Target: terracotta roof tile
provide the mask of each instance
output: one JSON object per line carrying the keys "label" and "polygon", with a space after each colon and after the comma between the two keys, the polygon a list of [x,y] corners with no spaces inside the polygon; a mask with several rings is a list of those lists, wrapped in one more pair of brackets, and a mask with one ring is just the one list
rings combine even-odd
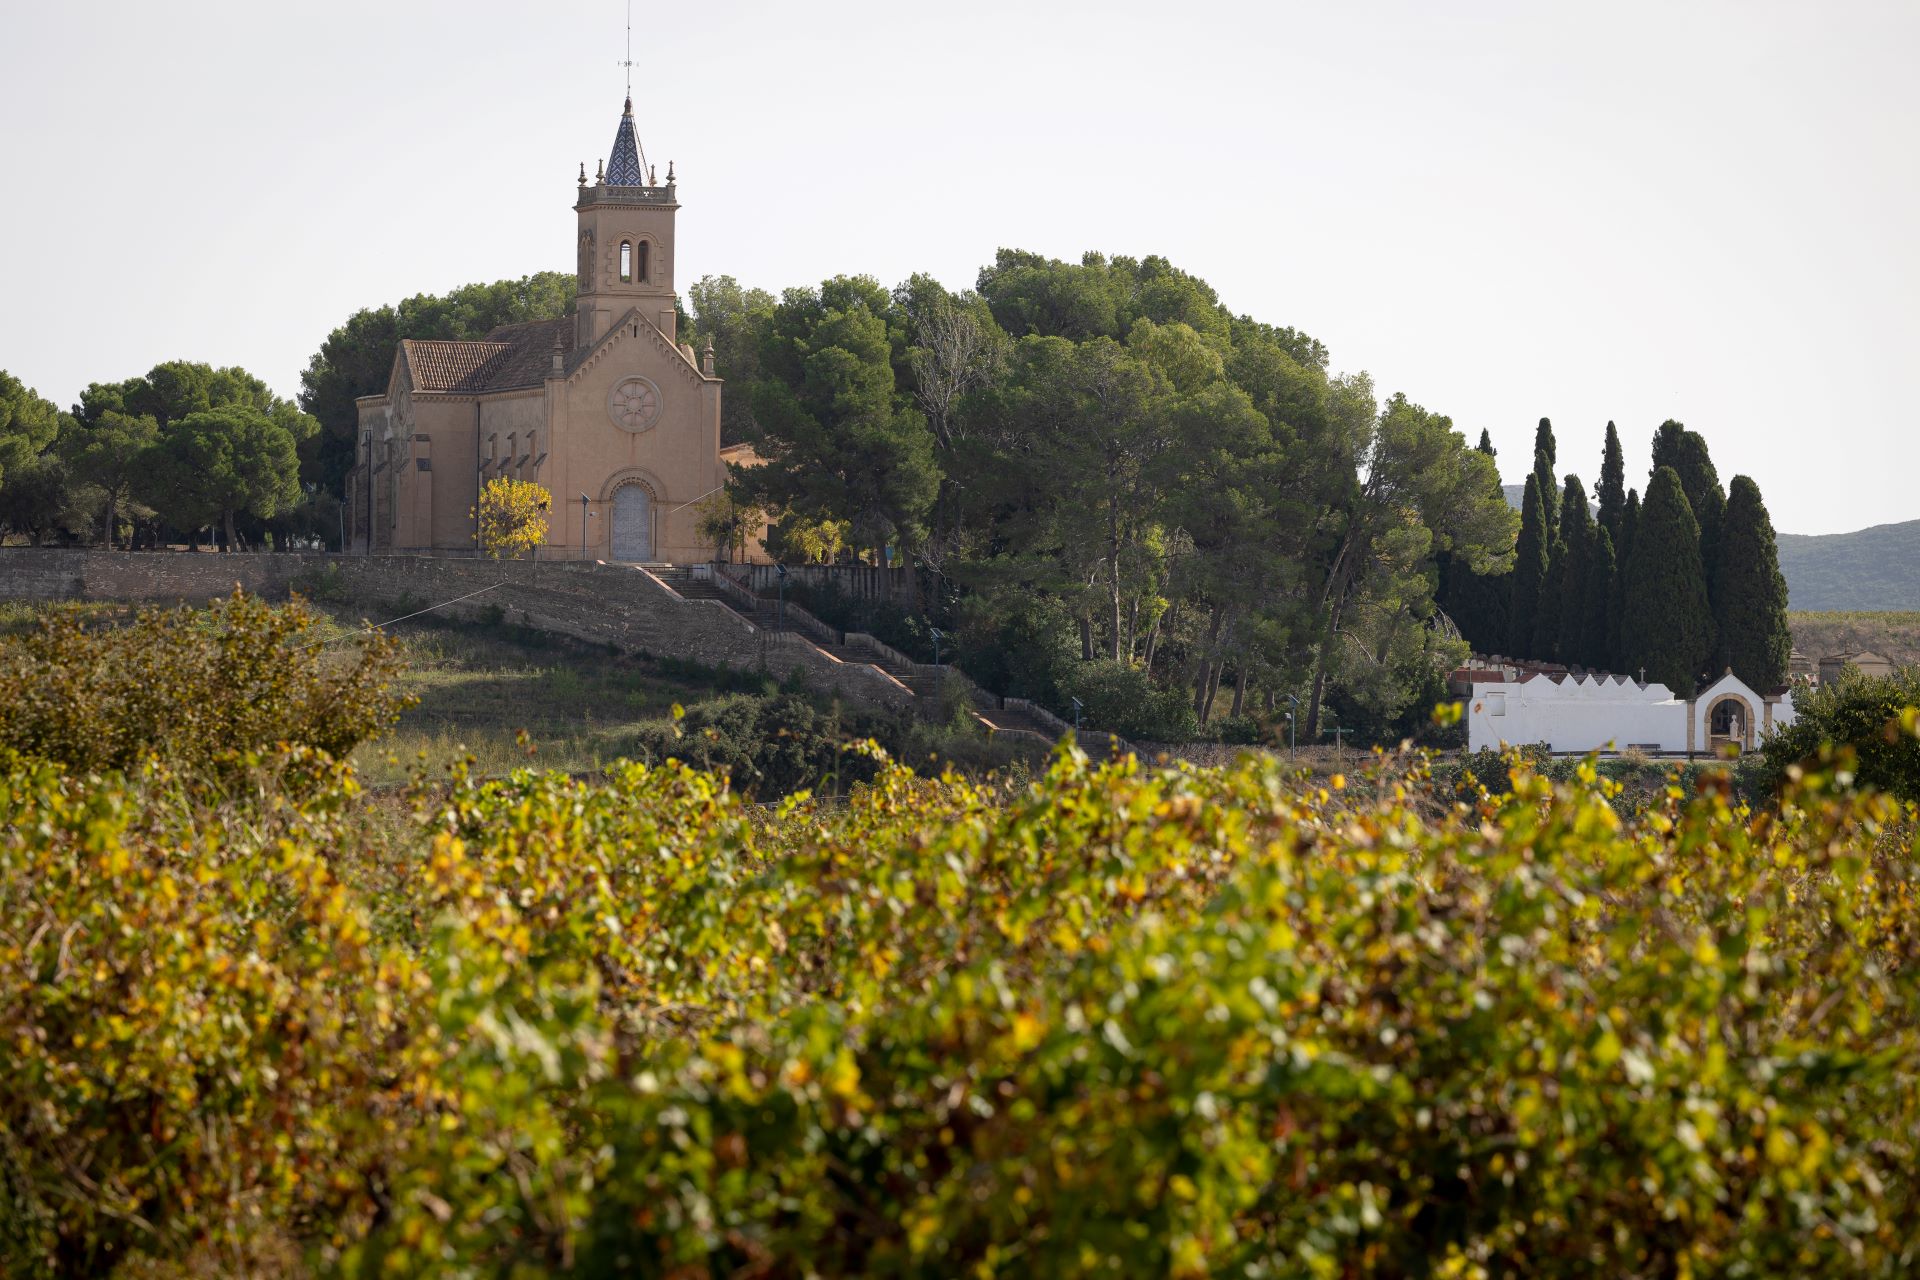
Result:
{"label": "terracotta roof tile", "polygon": [[482,341],[430,340],[407,339],[402,342],[418,392],[472,395],[539,386],[550,373],[553,348],[558,337],[570,363],[573,357],[571,338],[573,319],[528,322],[495,329]]}
{"label": "terracotta roof tile", "polygon": [[571,369],[574,355],[573,340],[574,321],[570,316],[555,320],[527,322],[498,328],[487,335],[487,342],[504,345],[507,349],[496,363],[489,367],[486,390],[494,391],[539,386],[551,372],[552,354],[557,336]]}
{"label": "terracotta roof tile", "polygon": [[412,373],[415,390],[423,392],[463,392],[473,390],[488,364],[506,352],[505,344],[487,341],[407,340],[401,343]]}

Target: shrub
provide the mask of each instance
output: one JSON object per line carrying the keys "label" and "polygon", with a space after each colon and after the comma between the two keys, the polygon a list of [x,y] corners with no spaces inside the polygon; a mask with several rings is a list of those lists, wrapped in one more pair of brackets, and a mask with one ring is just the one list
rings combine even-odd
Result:
{"label": "shrub", "polygon": [[856,745],[864,735],[834,708],[822,709],[794,692],[782,692],[771,696],[735,695],[702,703],[674,724],[645,731],[624,744],[624,749],[640,760],[658,763],[671,758],[727,775],[743,794],[772,798],[800,790],[864,780],[872,776],[873,766]]}
{"label": "shrub", "polygon": [[318,568],[299,575],[292,584],[295,590],[306,598],[324,603],[343,603],[350,599],[351,593],[344,574],[337,564],[328,563]]}
{"label": "shrub", "polygon": [[1060,699],[1079,698],[1083,704],[1082,727],[1117,733],[1131,739],[1175,744],[1190,740],[1197,732],[1197,720],[1184,690],[1155,687],[1144,670],[1109,658],[1072,664],[1060,674]]}
{"label": "shrub", "polygon": [[1920,705],[1920,667],[1906,667],[1887,677],[1868,677],[1854,669],[1814,691],[1800,690],[1794,694],[1796,717],[1792,724],[1779,728],[1763,741],[1764,778],[1770,787],[1779,788],[1793,766],[1830,759],[1835,748],[1851,752],[1853,772],[1860,783],[1886,791],[1911,802],[1920,802],[1920,740],[1902,729],[1902,716]]}
{"label": "shrub", "polygon": [[1258,720],[1249,716],[1224,717],[1214,721],[1209,725],[1209,735],[1222,744],[1243,746],[1260,745],[1271,741],[1272,735],[1264,729]]}
{"label": "shrub", "polygon": [[1005,696],[1023,698],[1051,707],[1059,706],[1061,674],[1079,661],[1079,653],[1072,641],[1076,623],[1058,599],[1035,592],[1006,589],[966,598],[956,625],[959,652],[955,661],[984,688]]}
{"label": "shrub", "polygon": [[321,618],[298,601],[280,608],[239,592],[209,609],[142,610],[129,624],[88,628],[77,615],[55,610],[35,632],[0,641],[0,747],[57,764],[70,771],[127,770],[151,754],[179,770],[236,777],[248,757],[282,745],[310,748],[338,758],[395,721],[405,702],[390,691],[396,660],[392,641],[375,633],[332,645],[315,636]]}

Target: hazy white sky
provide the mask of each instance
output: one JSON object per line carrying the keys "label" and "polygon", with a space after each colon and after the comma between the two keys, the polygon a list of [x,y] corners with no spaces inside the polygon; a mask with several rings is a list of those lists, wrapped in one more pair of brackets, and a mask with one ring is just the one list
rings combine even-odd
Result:
{"label": "hazy white sky", "polygon": [[[1061,3],[708,3],[635,6],[636,113],[649,157],[680,176],[680,282],[718,272],[775,290],[853,271],[894,283],[917,269],[964,287],[1000,245],[1051,253],[1159,253],[1211,282],[1232,309],[1305,329],[1330,345],[1334,363],[1450,415],[1471,438],[1490,427],[1508,478],[1525,476],[1536,419],[1553,417],[1563,463],[1594,485],[1604,422],[1621,425],[1632,483],[1643,485],[1650,435],[1670,415],[1707,436],[1723,478],[1752,474],[1784,532],[1830,532],[1919,517],[1920,435],[1905,379],[1920,342],[1920,8],[1912,3]],[[64,406],[90,381],[124,378],[172,357],[246,366],[287,396],[326,332],[359,306],[572,264],[574,176],[606,154],[620,113],[623,0],[348,0],[190,4],[0,0],[0,365]]]}

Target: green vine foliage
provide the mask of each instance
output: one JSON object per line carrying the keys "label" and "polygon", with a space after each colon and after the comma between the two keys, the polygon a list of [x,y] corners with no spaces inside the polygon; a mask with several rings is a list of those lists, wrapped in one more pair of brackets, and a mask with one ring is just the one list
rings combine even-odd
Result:
{"label": "green vine foliage", "polygon": [[72,772],[133,769],[146,759],[163,759],[173,768],[233,782],[250,770],[249,756],[295,746],[342,758],[358,743],[393,724],[406,703],[390,689],[397,665],[391,639],[375,632],[331,642],[323,638],[320,616],[299,602],[278,606],[236,590],[232,597],[209,608],[145,609],[123,625],[99,625],[74,612],[49,611],[37,629],[0,645],[0,749],[56,763]]}
{"label": "green vine foliage", "polygon": [[493,782],[462,776],[371,806],[344,768],[293,747],[251,757],[244,802],[207,800],[160,764],[86,778],[13,757],[0,783],[0,1270],[10,1275],[235,1275],[456,1276],[1900,1276],[1915,1267],[1920,994],[1913,809],[1808,767],[1768,811],[1749,811],[1714,774],[1632,815],[1591,767],[1557,785],[1510,761],[1510,792],[1435,787],[1420,756],[1380,757],[1366,777],[1314,781],[1258,759],[1219,771],[1091,761],[1068,747],[1030,784],[922,778],[874,757],[872,779],[843,799],[745,803],[718,776],[669,761],[586,781],[527,770]]}

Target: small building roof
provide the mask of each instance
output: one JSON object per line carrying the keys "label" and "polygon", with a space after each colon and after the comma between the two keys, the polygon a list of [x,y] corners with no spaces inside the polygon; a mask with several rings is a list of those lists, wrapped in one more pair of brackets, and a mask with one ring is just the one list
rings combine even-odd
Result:
{"label": "small building roof", "polygon": [[574,322],[570,317],[555,320],[535,321],[499,327],[481,341],[405,339],[400,343],[416,392],[473,395],[538,387],[550,373],[557,339],[567,350],[569,368],[573,362],[570,339]]}

